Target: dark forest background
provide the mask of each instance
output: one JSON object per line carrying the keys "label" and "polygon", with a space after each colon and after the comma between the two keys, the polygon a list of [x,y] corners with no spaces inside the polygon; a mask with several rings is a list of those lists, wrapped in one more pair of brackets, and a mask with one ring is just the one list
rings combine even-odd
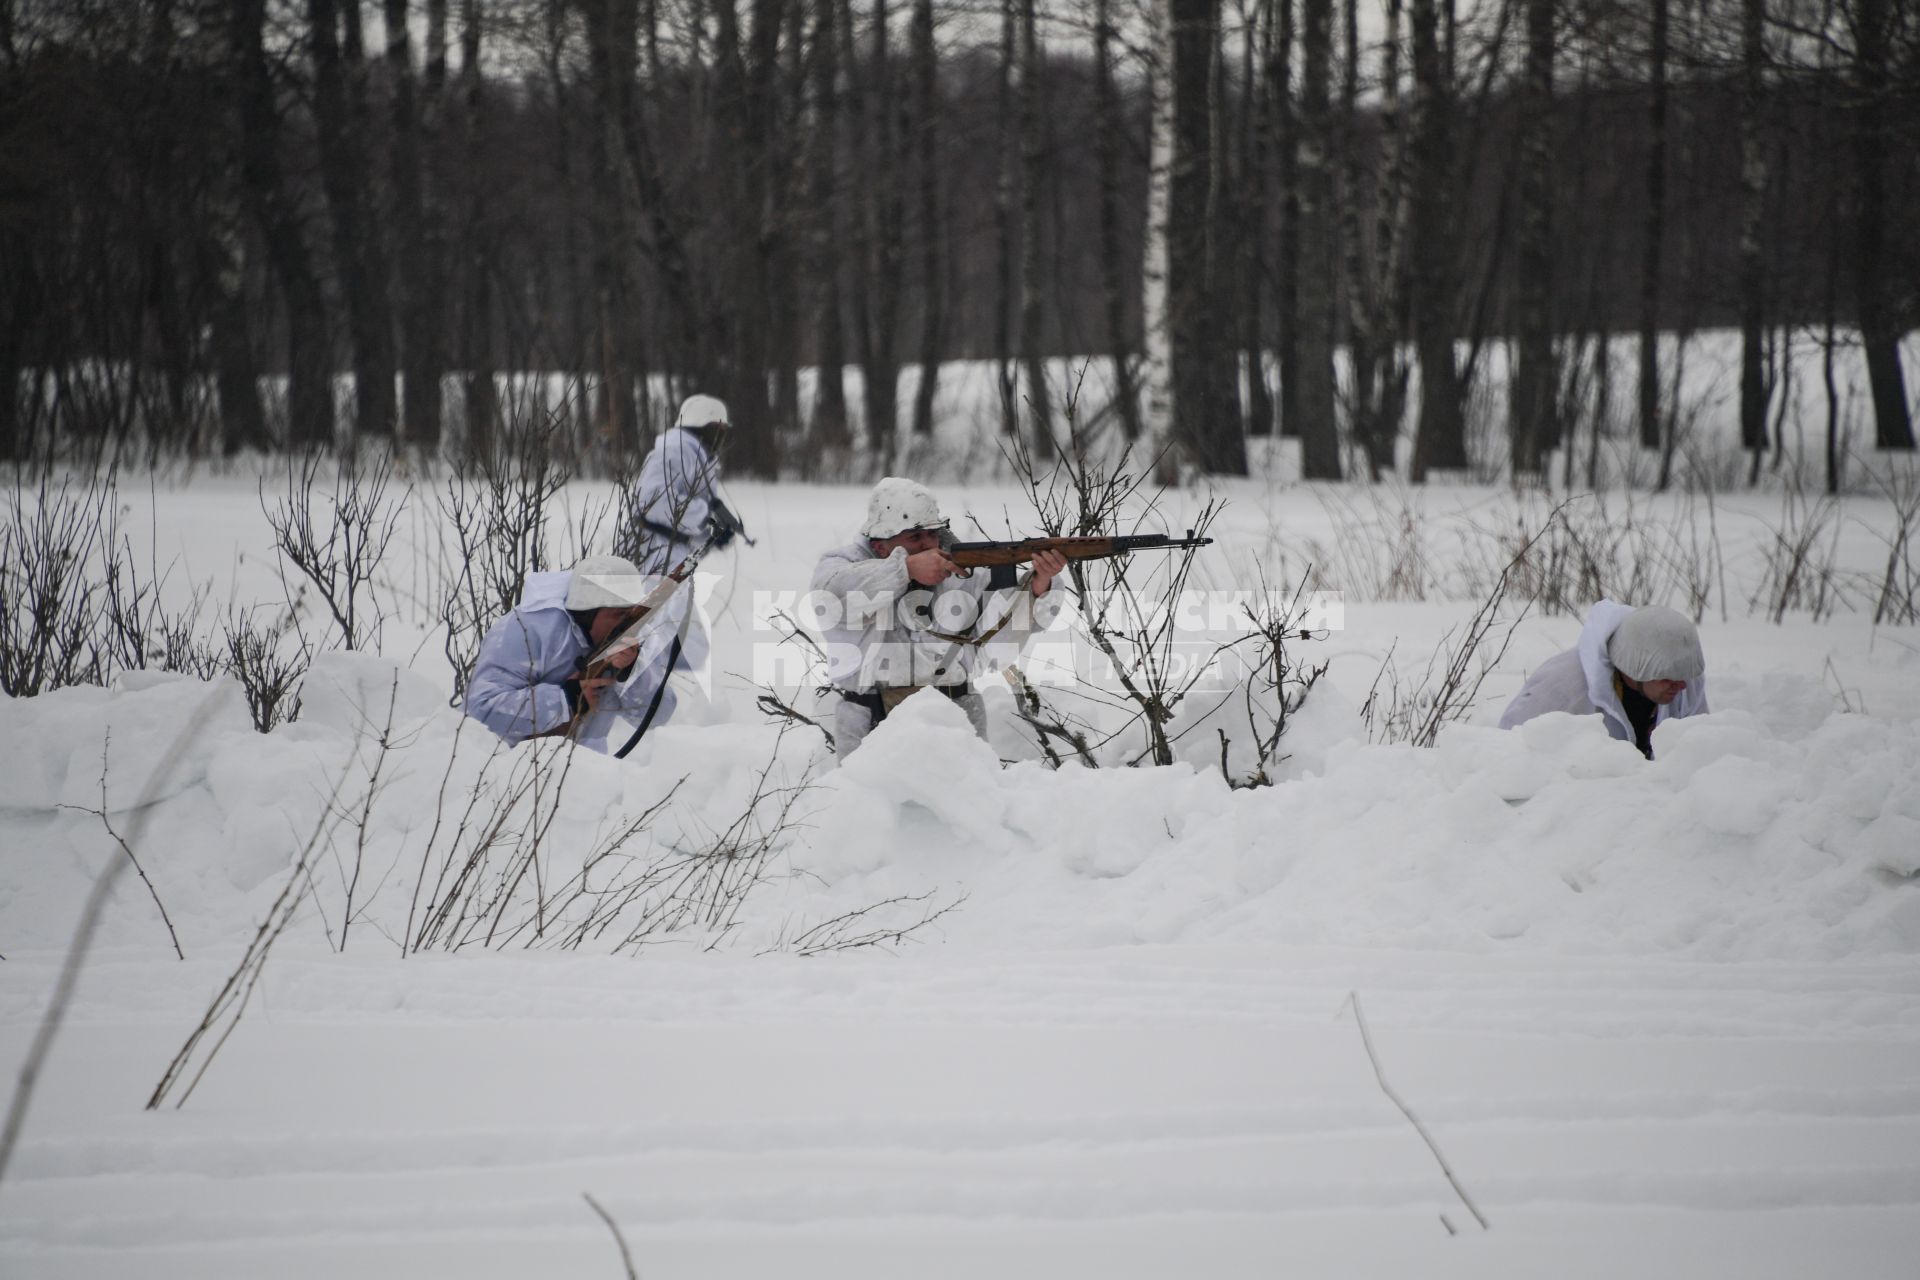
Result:
{"label": "dark forest background", "polygon": [[[155,456],[392,442],[428,455],[483,460],[546,420],[498,375],[549,370],[573,387],[558,439],[582,466],[623,466],[688,390],[713,391],[734,407],[733,468],[765,476],[932,428],[934,378],[899,412],[901,368],[971,358],[997,363],[1000,423],[1042,452],[1074,442],[1057,403],[1021,392],[1019,374],[1057,356],[1112,356],[1122,390],[1109,426],[1138,438],[1164,413],[1180,456],[1206,472],[1244,473],[1249,436],[1298,434],[1308,477],[1463,468],[1469,395],[1492,343],[1514,352],[1499,411],[1515,473],[1540,472],[1605,380],[1603,334],[1639,334],[1635,431],[1671,461],[1674,410],[1657,335],[1736,327],[1743,333],[1741,441],[1760,463],[1787,331],[1806,328],[1863,349],[1879,447],[1912,449],[1910,396],[1897,342],[1920,322],[1920,6],[1912,0],[1168,0],[1165,4],[804,0],[0,0],[0,389],[0,458],[87,457],[134,448]],[[1151,286],[1150,156],[1166,175],[1164,295]],[[1166,400],[1152,396],[1154,330],[1165,334]],[[813,382],[803,403],[800,369],[859,369]],[[1242,361],[1278,376],[1240,381]]]}

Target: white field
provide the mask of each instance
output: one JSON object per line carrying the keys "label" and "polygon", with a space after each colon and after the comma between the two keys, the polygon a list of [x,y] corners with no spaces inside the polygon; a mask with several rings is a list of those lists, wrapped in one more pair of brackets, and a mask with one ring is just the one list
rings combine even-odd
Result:
{"label": "white field", "polygon": [[[91,809],[105,809],[153,883],[121,875],[0,1188],[0,1275],[38,1277],[620,1277],[620,1244],[582,1195],[605,1207],[647,1279],[874,1276],[1912,1276],[1920,1231],[1920,632],[1871,622],[1895,510],[1887,498],[1856,494],[1819,518],[1833,616],[1769,618],[1768,548],[1814,508],[1787,494],[1589,498],[1588,529],[1625,529],[1616,559],[1685,607],[1683,581],[1708,582],[1702,626],[1714,716],[1662,727],[1651,764],[1588,721],[1556,716],[1509,735],[1488,727],[1530,668],[1574,640],[1577,616],[1529,614],[1469,714],[1430,749],[1371,744],[1356,713],[1389,650],[1405,684],[1474,612],[1523,504],[1499,490],[1322,488],[1275,478],[1232,483],[1199,579],[1213,590],[1295,581],[1309,562],[1345,597],[1344,628],[1302,648],[1332,664],[1290,733],[1278,786],[1229,791],[1209,721],[1165,770],[1046,770],[994,689],[990,747],[934,698],[904,709],[837,770],[810,729],[780,735],[753,706],[756,603],[803,586],[815,555],[852,535],[862,487],[733,486],[757,541],[711,564],[712,684],[624,764],[548,746],[501,753],[445,706],[447,671],[431,621],[443,571],[430,484],[422,482],[381,575],[381,652],[319,661],[299,721],[262,738],[233,688],[153,675],[0,704],[0,1062],[10,1080],[40,1024],[94,875],[125,857]],[[748,806],[760,774],[804,791],[736,914],[619,948],[623,927],[558,950],[564,924],[509,910],[487,946],[400,955],[472,795],[484,817],[510,777],[539,778],[550,814],[528,877],[558,886],[623,822],[680,788],[624,852],[618,874],[704,848]],[[212,581],[217,601],[282,598],[255,475],[122,483],[126,527],[178,590]],[[180,1108],[142,1106],[255,935],[314,830],[323,832],[305,904],[273,948],[244,1014]],[[860,920],[901,929],[953,908],[892,946],[801,956],[808,928],[889,901]],[[1015,490],[947,485],[942,498],[995,529],[1022,524]],[[1485,1228],[1376,1077],[1374,1064],[1427,1130]],[[1715,574],[1673,568],[1681,545],[1718,547]],[[1165,527],[1181,529],[1200,491],[1170,498]],[[607,498],[603,484],[567,490],[575,514]]]}

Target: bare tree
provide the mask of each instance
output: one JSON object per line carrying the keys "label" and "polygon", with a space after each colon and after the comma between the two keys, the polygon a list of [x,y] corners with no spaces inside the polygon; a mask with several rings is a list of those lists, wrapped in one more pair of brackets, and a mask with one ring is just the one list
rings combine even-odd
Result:
{"label": "bare tree", "polygon": [[[1857,310],[1876,422],[1875,447],[1911,451],[1916,447],[1899,352],[1900,329],[1892,296],[1895,286],[1888,263],[1886,170],[1893,146],[1895,82],[1889,67],[1889,37],[1894,15],[1887,0],[1852,0],[1855,92],[1852,139],[1856,183],[1853,236]],[[1909,80],[1901,97],[1911,100],[1915,88]],[[1911,133],[1904,142],[1910,161],[1913,148]]]}
{"label": "bare tree", "polygon": [[1042,460],[1053,456],[1055,449],[1051,394],[1046,380],[1040,329],[1042,316],[1040,190],[1049,159],[1042,123],[1040,66],[1041,56],[1034,0],[1019,0],[1019,68],[1015,81],[1021,160],[1021,193],[1019,299],[1019,351],[1026,384],[1025,398],[1031,414],[1033,450]]}
{"label": "bare tree", "polygon": [[946,327],[944,278],[945,262],[937,120],[941,105],[932,0],[914,0],[910,37],[914,87],[914,152],[920,221],[920,279],[922,319],[918,380],[911,428],[916,437],[929,437],[933,428],[933,410]]}
{"label": "bare tree", "polygon": [[1767,268],[1763,240],[1768,184],[1768,166],[1764,122],[1765,102],[1763,73],[1766,58],[1764,32],[1766,0],[1741,0],[1741,118],[1742,184],[1739,281],[1742,348],[1739,407],[1742,446],[1752,454],[1748,485],[1757,481],[1761,459],[1767,447],[1767,413],[1770,390],[1766,373],[1765,342]]}
{"label": "bare tree", "polygon": [[814,296],[813,319],[818,377],[813,423],[813,435],[822,449],[843,454],[851,447],[844,383],[845,346],[842,322],[841,257],[842,185],[839,180],[842,124],[838,30],[843,0],[817,0],[811,48],[813,91],[813,121],[809,145],[811,217],[810,255],[814,266]]}
{"label": "bare tree", "polygon": [[1670,0],[1652,0],[1648,53],[1649,77],[1648,89],[1649,133],[1639,309],[1638,421],[1640,446],[1659,449],[1664,435],[1659,388],[1660,380],[1659,339],[1662,251],[1666,228],[1666,187],[1668,91],[1667,76]]}
{"label": "bare tree", "polygon": [[430,137],[424,120],[425,96],[413,60],[408,0],[385,0],[386,54],[392,125],[391,172],[393,209],[391,220],[395,255],[406,444],[430,455],[440,448],[442,413],[441,311],[426,173]]}
{"label": "bare tree", "polygon": [[1554,188],[1554,0],[1526,0],[1527,47],[1523,93],[1518,301],[1519,357],[1510,400],[1511,468],[1516,481],[1524,474],[1545,478],[1548,453],[1558,443],[1557,404],[1558,373],[1555,367],[1553,313],[1554,238],[1552,221]]}
{"label": "bare tree", "polygon": [[1467,461],[1458,369],[1454,348],[1456,291],[1453,196],[1453,91],[1450,59],[1443,57],[1437,0],[1409,0],[1414,88],[1411,195],[1411,312],[1420,368],[1421,400],[1411,478],[1422,483],[1431,469],[1464,470]]}
{"label": "bare tree", "polygon": [[359,0],[306,0],[314,79],[315,121],[322,184],[330,215],[335,278],[345,308],[354,375],[354,435],[392,440],[396,423],[395,356],[387,279],[388,269],[373,193],[368,190],[371,127],[366,108],[366,67]]}
{"label": "bare tree", "polygon": [[1120,222],[1121,160],[1126,124],[1114,81],[1114,27],[1112,19],[1112,0],[1095,0],[1094,47],[1094,83],[1098,182],[1101,282],[1107,346],[1114,371],[1114,396],[1126,440],[1138,440],[1142,430],[1134,357],[1125,326],[1124,285],[1125,271]]}
{"label": "bare tree", "polygon": [[1332,224],[1331,118],[1332,0],[1303,0],[1300,127],[1297,141],[1301,264],[1299,299],[1300,341],[1300,400],[1303,478],[1340,480],[1342,472],[1335,408],[1332,356],[1335,257]]}

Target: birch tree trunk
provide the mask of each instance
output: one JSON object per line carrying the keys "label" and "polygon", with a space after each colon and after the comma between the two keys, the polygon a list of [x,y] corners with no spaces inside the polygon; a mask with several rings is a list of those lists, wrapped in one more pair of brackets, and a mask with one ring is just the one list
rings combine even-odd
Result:
{"label": "birch tree trunk", "polygon": [[1171,476],[1171,453],[1168,446],[1173,426],[1173,404],[1169,274],[1172,169],[1175,141],[1171,0],[1153,0],[1149,12],[1153,68],[1150,78],[1150,119],[1147,208],[1143,250],[1144,381],[1146,392],[1145,437],[1161,478]]}

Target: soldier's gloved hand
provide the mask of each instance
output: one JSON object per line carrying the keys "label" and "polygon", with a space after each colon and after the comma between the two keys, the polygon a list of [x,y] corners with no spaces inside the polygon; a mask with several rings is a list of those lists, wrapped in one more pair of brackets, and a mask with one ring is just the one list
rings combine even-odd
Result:
{"label": "soldier's gloved hand", "polygon": [[730,510],[723,502],[716,498],[710,502],[708,522],[713,544],[717,548],[724,548],[743,530],[743,526],[737,515]]}

